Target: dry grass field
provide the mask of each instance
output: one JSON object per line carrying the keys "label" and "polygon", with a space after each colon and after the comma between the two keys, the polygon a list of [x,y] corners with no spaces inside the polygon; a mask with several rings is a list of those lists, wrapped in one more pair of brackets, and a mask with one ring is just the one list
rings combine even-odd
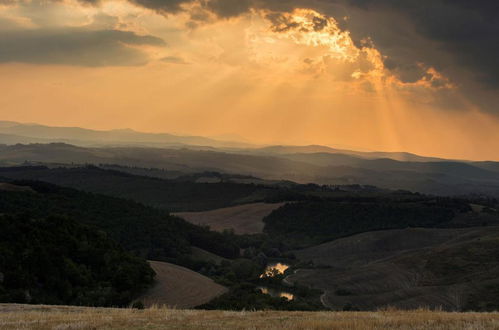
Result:
{"label": "dry grass field", "polygon": [[175,215],[184,219],[187,221],[197,225],[205,225],[216,231],[222,231],[226,229],[233,229],[236,234],[252,234],[261,233],[264,227],[263,218],[268,215],[273,211],[284,205],[285,203],[270,204],[262,203],[254,203],[252,204],[248,204],[202,212],[190,212],[176,213]]}
{"label": "dry grass field", "polygon": [[0,329],[28,329],[55,330],[77,329],[81,330],[100,329],[282,329],[353,329],[372,330],[376,329],[445,330],[468,329],[466,330],[499,329],[499,313],[456,313],[434,312],[422,310],[404,312],[398,311],[358,312],[273,312],[269,311],[259,312],[236,312],[214,311],[180,310],[161,308],[152,308],[144,310],[89,308],[45,306],[10,305],[0,305]]}
{"label": "dry grass field", "polygon": [[148,292],[138,299],[149,307],[154,305],[167,306],[178,308],[192,308],[206,303],[223,293],[228,292],[226,288],[216,283],[209,278],[188,269],[172,264],[162,262],[150,261],[149,263],[156,273],[156,283]]}

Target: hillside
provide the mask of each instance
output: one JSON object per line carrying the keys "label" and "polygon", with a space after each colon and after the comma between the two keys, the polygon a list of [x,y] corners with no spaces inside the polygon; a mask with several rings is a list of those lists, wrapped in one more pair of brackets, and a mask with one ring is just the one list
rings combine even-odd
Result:
{"label": "hillside", "polygon": [[402,229],[410,227],[435,228],[454,228],[499,224],[499,217],[496,213],[474,212],[467,200],[454,198],[434,198],[430,196],[391,193],[393,194],[373,194],[369,197],[341,197],[290,203],[274,211],[264,219],[265,225],[264,231],[273,237],[281,237],[289,243],[299,247],[320,243],[355,234],[386,229]]}
{"label": "hillside", "polygon": [[67,304],[93,306],[126,306],[152,283],[154,272],[144,261],[124,251],[103,232],[91,227],[82,225],[70,219],[51,216],[45,218],[31,217],[27,215],[13,216],[0,215],[0,302],[43,304]]}
{"label": "hillside", "polygon": [[382,152],[358,151],[334,148],[318,145],[311,145],[307,146],[273,146],[260,148],[253,150],[256,152],[271,154],[291,155],[294,154],[325,154],[345,156],[346,155],[364,159],[381,159],[385,158],[400,161],[425,162],[432,161],[444,161],[441,158],[425,157],[410,153],[404,152]]}
{"label": "hillside", "polygon": [[476,228],[468,229],[465,228],[453,229],[407,228],[403,229],[383,230],[359,234],[325,243],[301,250],[294,251],[298,259],[302,260],[311,261],[315,264],[345,269],[363,266],[385,259],[416,250],[428,248],[447,242],[475,232],[478,238],[485,230]]}
{"label": "hillside", "polygon": [[[272,181],[289,180],[301,183],[312,183],[335,185],[346,185],[355,184],[372,185],[388,189],[402,189],[440,195],[459,195],[478,194],[499,196],[499,174],[497,162],[476,162],[433,160],[401,161],[385,158],[366,158],[350,154],[314,153],[264,153],[249,149],[228,149],[172,148],[168,149],[136,147],[80,147],[59,143],[45,144],[0,146],[0,165],[18,165],[26,162],[60,164],[114,164],[123,166],[164,169],[177,175],[205,172],[217,172],[250,176]],[[165,174],[157,172],[159,176]]]}
{"label": "hillside", "polygon": [[48,215],[67,216],[81,223],[97,227],[107,232],[111,237],[128,250],[144,258],[169,261],[177,260],[182,257],[190,255],[190,247],[194,245],[214,253],[228,257],[233,257],[239,255],[239,250],[229,238],[222,235],[191,224],[179,218],[171,216],[166,212],[154,209],[132,201],[101,195],[83,192],[69,188],[64,188],[46,183],[31,181],[18,182],[18,186],[30,186],[37,193],[27,192],[0,192],[0,213],[16,215],[25,213],[37,217],[44,217]]}
{"label": "hillside", "polygon": [[208,226],[213,230],[222,232],[225,230],[233,230],[235,234],[257,234],[263,232],[264,225],[263,218],[270,214],[273,211],[283,206],[284,203],[269,204],[261,203],[256,203],[252,204],[248,204],[226,208],[219,209],[202,212],[186,212],[176,213],[175,215],[189,222],[197,225]]}
{"label": "hillside", "polygon": [[275,312],[270,311],[254,312],[245,311],[239,312],[178,310],[172,309],[148,309],[144,311],[124,309],[106,309],[67,307],[12,305],[0,305],[1,329],[14,329],[30,327],[36,322],[36,328],[41,330],[78,328],[83,329],[135,329],[171,327],[177,329],[274,329],[280,328],[289,329],[332,329],[336,330],[351,329],[390,329],[397,330],[408,329],[431,330],[480,329],[496,329],[499,322],[499,313],[456,313],[434,312],[426,310],[409,311],[405,312],[393,310],[363,313],[359,312]]}
{"label": "hillside", "polygon": [[227,292],[227,288],[215,283],[209,278],[186,268],[167,263],[154,261],[149,261],[149,263],[156,274],[154,286],[136,300],[143,302],[146,307],[156,306],[165,306],[173,308],[192,308],[207,303],[213,299]]}
{"label": "hillside", "polygon": [[346,309],[372,310],[381,306],[393,306],[404,309],[412,309],[425,306],[447,310],[470,310],[493,311],[499,309],[497,272],[499,268],[499,264],[496,257],[499,252],[499,227],[454,229],[410,229],[370,232],[352,236],[296,252],[297,258],[302,261],[311,261],[320,268],[302,269],[287,277],[287,281],[305,284],[324,290],[322,301],[325,305],[337,310]]}
{"label": "hillside", "polygon": [[38,180],[76,189],[133,200],[142,204],[175,212],[182,211],[199,211],[216,209],[245,203],[260,202],[273,199],[280,200],[293,197],[288,195],[288,190],[276,187],[250,184],[241,184],[229,182],[207,183],[192,182],[183,178],[176,180],[168,180],[145,176],[133,175],[119,171],[102,169],[94,166],[78,167],[59,167],[50,169],[42,166],[35,167],[12,167],[0,168],[0,176],[18,180]]}

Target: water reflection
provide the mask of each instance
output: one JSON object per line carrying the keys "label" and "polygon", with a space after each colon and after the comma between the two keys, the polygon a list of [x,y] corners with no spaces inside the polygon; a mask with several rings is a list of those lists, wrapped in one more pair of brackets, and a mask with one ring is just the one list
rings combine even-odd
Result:
{"label": "water reflection", "polygon": [[260,278],[269,277],[273,277],[277,275],[284,274],[284,273],[289,267],[289,265],[280,263],[274,263],[267,265],[267,266],[263,274],[261,274]]}
{"label": "water reflection", "polygon": [[278,298],[285,298],[288,300],[294,300],[294,295],[290,293],[274,289],[265,287],[261,287],[257,288],[264,294],[267,294],[273,297]]}

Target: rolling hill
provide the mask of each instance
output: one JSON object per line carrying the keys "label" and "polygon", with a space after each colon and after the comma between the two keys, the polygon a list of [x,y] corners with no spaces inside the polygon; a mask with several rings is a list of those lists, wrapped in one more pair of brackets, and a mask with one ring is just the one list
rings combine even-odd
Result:
{"label": "rolling hill", "polygon": [[252,204],[248,204],[226,208],[219,209],[202,212],[186,212],[176,213],[175,215],[182,218],[191,223],[203,226],[209,226],[211,230],[214,230],[222,232],[225,230],[233,230],[235,234],[257,234],[263,232],[264,225],[263,218],[270,214],[272,211],[282,207],[285,203],[268,204],[264,203],[256,203]]}
{"label": "rolling hill", "polygon": [[[0,143],[12,144],[29,142],[34,143],[43,141],[48,142],[61,142],[84,146],[122,145],[125,146],[153,146],[157,147],[162,146],[181,146],[185,145],[198,146],[225,147],[245,147],[249,144],[237,142],[225,141],[195,136],[181,136],[163,133],[146,133],[138,132],[130,129],[100,130],[94,130],[77,127],[55,127],[36,124],[29,124],[4,121],[0,121],[0,133],[5,135],[0,137]],[[5,138],[10,140],[1,140]]]}
{"label": "rolling hill", "polygon": [[286,198],[301,197],[300,193],[273,186],[226,182],[210,183],[201,183],[188,181],[181,178],[177,180],[170,180],[151,177],[134,175],[114,170],[107,170],[93,166],[77,167],[66,167],[48,168],[43,166],[27,167],[0,167],[0,176],[16,180],[36,180],[95,193],[133,200],[142,204],[170,211],[199,211],[216,209],[235,205],[273,200],[282,200]]}
{"label": "rolling hill", "polygon": [[[0,179],[8,189],[0,190],[0,213],[15,216],[29,214],[33,219],[52,215],[66,217],[106,233],[126,250],[140,257],[186,267],[197,272],[185,290],[195,290],[195,279],[205,275],[228,289],[226,293],[202,304],[205,309],[256,309],[317,310],[323,308],[320,302],[331,309],[375,309],[381,306],[395,305],[401,308],[412,308],[428,305],[453,310],[493,310],[497,305],[495,298],[497,273],[496,254],[499,221],[497,200],[485,196],[453,197],[438,197],[403,191],[392,191],[360,186],[332,187],[284,182],[262,184],[229,182],[244,176],[209,173],[195,173],[167,179],[139,175],[93,166],[21,166],[0,168]],[[288,262],[297,271],[269,279],[260,276],[270,261]],[[259,290],[260,285],[294,294],[294,300],[288,301],[266,295]],[[234,227],[240,234],[214,232],[196,225],[203,216],[221,229]],[[169,214],[167,209],[205,209],[202,213],[183,213],[193,224]],[[292,288],[284,287],[281,281],[288,274],[286,283],[296,283]],[[286,204],[254,204],[265,201],[280,202],[292,200]],[[53,182],[71,187],[63,187],[33,179]],[[209,178],[217,178],[213,183],[203,182]],[[155,168],[152,173],[165,173]],[[135,167],[133,171],[148,172]]]}
{"label": "rolling hill", "polygon": [[[251,177],[247,182],[256,182],[257,178],[277,182],[285,180],[301,183],[311,183],[334,185],[349,185],[354,184],[371,185],[387,189],[402,189],[440,195],[464,195],[473,194],[499,196],[499,164],[492,162],[431,161],[399,161],[391,159],[367,159],[352,155],[325,153],[264,154],[246,151],[200,150],[186,148],[174,149],[131,147],[113,147],[85,148],[66,144],[57,143],[53,144],[9,145],[0,146],[0,163],[5,166],[29,163],[34,164],[40,163],[69,166],[73,164],[111,164],[149,169],[154,168],[167,171],[171,177],[207,172],[216,172],[232,175],[239,175]],[[150,171],[147,175],[164,177],[164,171]]]}
{"label": "rolling hill", "polygon": [[438,161],[443,161],[444,159],[432,157],[425,157],[410,153],[404,152],[382,152],[360,151],[333,148],[319,145],[311,145],[307,146],[272,146],[254,149],[254,151],[266,154],[279,154],[283,155],[302,154],[319,154],[342,155],[364,159],[383,159],[385,158],[400,161],[421,162]]}
{"label": "rolling hill", "polygon": [[44,217],[51,215],[69,217],[80,223],[98,228],[106,232],[116,241],[127,250],[139,256],[150,259],[179,262],[180,258],[189,256],[193,245],[219,255],[227,257],[234,257],[239,255],[239,249],[228,237],[191,224],[164,211],[159,210],[128,200],[80,191],[35,181],[12,182],[17,185],[30,187],[36,192],[24,191],[0,191],[0,214],[15,215],[29,214],[35,217]]}
{"label": "rolling hill", "polygon": [[126,306],[152,284],[154,273],[145,261],[125,251],[103,232],[93,227],[83,225],[72,219],[48,214],[44,217],[30,216],[26,213],[21,215],[5,215],[3,209],[0,216],[0,289],[0,302],[43,304],[68,304],[88,306]]}
{"label": "rolling hill", "polygon": [[146,307],[157,306],[166,306],[170,308],[177,308],[179,309],[192,308],[202,305],[227,292],[227,288],[215,283],[214,281],[207,277],[186,268],[167,263],[154,261],[149,261],[149,263],[156,274],[154,287],[152,287],[136,300],[143,302]]}
{"label": "rolling hill", "polygon": [[499,227],[454,229],[409,229],[368,232],[337,240],[296,252],[297,258],[303,261],[311,261],[321,267],[313,269],[300,269],[294,274],[287,277],[287,281],[305,284],[324,290],[322,301],[325,305],[337,310],[346,309],[370,310],[384,306],[391,306],[404,309],[412,309],[424,306],[454,311],[459,310],[481,310],[491,311],[499,309],[499,301],[496,294],[498,289],[497,273],[499,265],[495,256],[498,252]]}

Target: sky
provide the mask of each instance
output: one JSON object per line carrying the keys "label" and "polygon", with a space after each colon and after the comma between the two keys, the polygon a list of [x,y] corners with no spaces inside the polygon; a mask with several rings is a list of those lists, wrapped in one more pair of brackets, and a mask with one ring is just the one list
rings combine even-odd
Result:
{"label": "sky", "polygon": [[0,119],[60,126],[77,126],[98,129],[130,128],[141,131],[232,138],[263,144],[318,144],[363,150],[402,151],[454,159],[499,160],[499,1],[437,0],[429,2],[414,0],[87,0],[0,0]]}

